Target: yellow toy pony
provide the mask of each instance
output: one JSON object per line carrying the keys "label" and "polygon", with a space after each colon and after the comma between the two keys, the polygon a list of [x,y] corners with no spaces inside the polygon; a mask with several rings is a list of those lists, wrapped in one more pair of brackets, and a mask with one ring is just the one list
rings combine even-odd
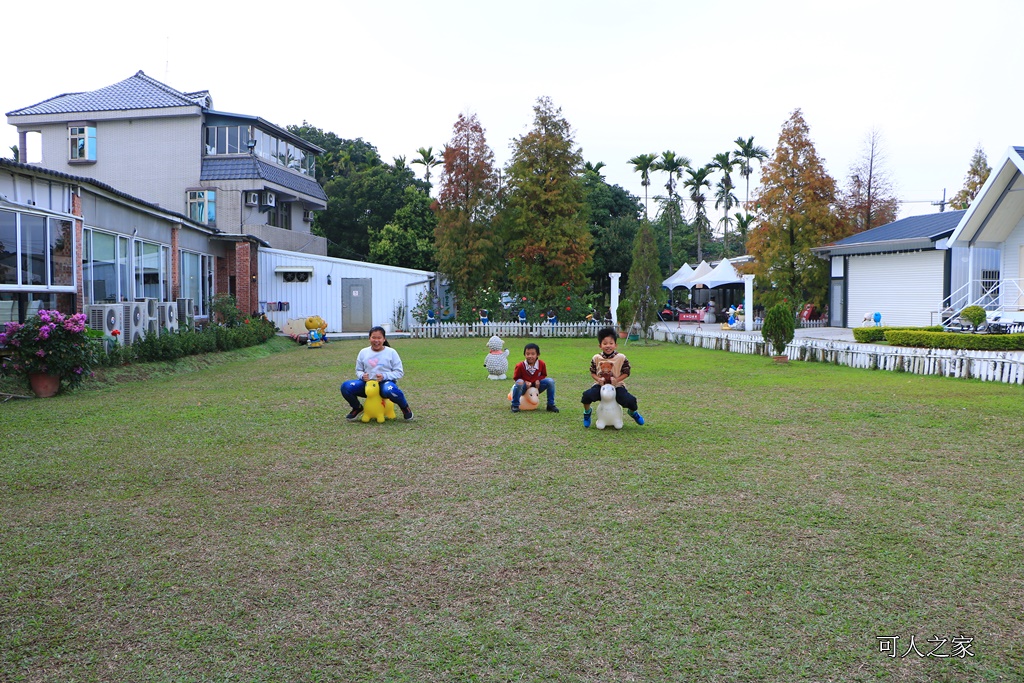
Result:
{"label": "yellow toy pony", "polygon": [[309,348],[320,348],[323,344],[326,338],[326,332],[327,324],[320,316],[317,315],[308,317],[305,321],[305,326],[308,331],[308,344]]}
{"label": "yellow toy pony", "polygon": [[365,385],[366,399],[363,406],[362,422],[367,422],[371,419],[375,419],[379,423],[383,423],[385,418],[394,420],[396,416],[393,402],[389,399],[381,399],[379,383],[375,380],[368,380]]}

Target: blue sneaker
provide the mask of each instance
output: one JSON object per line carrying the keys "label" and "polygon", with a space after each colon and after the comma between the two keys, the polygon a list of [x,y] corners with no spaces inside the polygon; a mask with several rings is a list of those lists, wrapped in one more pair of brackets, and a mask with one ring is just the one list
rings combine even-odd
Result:
{"label": "blue sneaker", "polygon": [[641,426],[645,424],[645,420],[638,411],[628,411],[629,416],[633,418],[637,424]]}
{"label": "blue sneaker", "polygon": [[592,410],[586,410],[583,415],[583,426],[588,429],[591,425]]}

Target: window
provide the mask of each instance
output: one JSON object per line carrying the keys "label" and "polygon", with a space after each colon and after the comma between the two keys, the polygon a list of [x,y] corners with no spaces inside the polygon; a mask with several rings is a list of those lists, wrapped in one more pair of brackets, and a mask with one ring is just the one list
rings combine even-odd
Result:
{"label": "window", "polygon": [[92,162],[96,161],[96,130],[95,126],[71,126],[69,129],[69,160],[73,162]]}
{"label": "window", "polygon": [[181,297],[193,299],[193,314],[200,317],[205,317],[209,315],[209,304],[213,281],[213,256],[184,251],[180,252],[181,283]]}
{"label": "window", "polygon": [[83,291],[86,304],[99,303],[113,303],[127,301],[131,299],[130,286],[128,278],[128,245],[129,241],[127,237],[86,229],[83,236],[86,254],[83,260],[83,270],[84,276]]}
{"label": "window", "polygon": [[996,301],[999,297],[999,290],[1000,270],[982,270],[981,275],[981,297],[987,297],[988,301]]}
{"label": "window", "polygon": [[207,126],[205,130],[205,149],[207,155],[239,154],[248,152],[249,126]]}
{"label": "window", "polygon": [[167,300],[169,279],[168,270],[165,266],[167,248],[157,244],[136,239],[134,257],[135,298],[154,298],[160,300]]}
{"label": "window", "polygon": [[267,214],[267,224],[271,226],[289,230],[291,229],[291,203],[278,201],[275,206],[268,209]]}
{"label": "window", "polygon": [[10,211],[0,211],[0,284],[36,289],[62,288],[66,291],[74,291],[74,256],[73,225],[70,220]]}
{"label": "window", "polygon": [[188,215],[194,221],[212,226],[216,226],[216,193],[214,190],[188,191]]}

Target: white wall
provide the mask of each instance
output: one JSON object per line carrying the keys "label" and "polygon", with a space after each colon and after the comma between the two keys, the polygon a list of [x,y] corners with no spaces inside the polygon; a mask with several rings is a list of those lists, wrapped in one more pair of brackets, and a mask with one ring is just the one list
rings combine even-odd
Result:
{"label": "white wall", "polygon": [[849,256],[847,272],[847,322],[849,327],[860,327],[865,313],[881,312],[881,325],[925,326],[938,323],[938,307],[943,297],[943,279],[945,250],[931,250],[919,252]]}
{"label": "white wall", "polygon": [[[431,272],[273,249],[260,249],[258,258],[259,298],[262,309],[267,310],[262,302],[289,301],[289,310],[278,312],[267,311],[267,317],[282,329],[290,319],[302,319],[315,315],[322,317],[327,323],[329,333],[345,332],[342,316],[342,278],[367,278],[372,280],[372,325],[390,324],[396,301],[406,302],[407,312],[415,303],[417,293],[427,290],[425,281],[434,276]],[[307,283],[285,282],[281,274],[274,273],[277,266],[311,266],[314,270]],[[327,286],[328,274],[333,282]],[[411,320],[407,313],[406,326]]]}

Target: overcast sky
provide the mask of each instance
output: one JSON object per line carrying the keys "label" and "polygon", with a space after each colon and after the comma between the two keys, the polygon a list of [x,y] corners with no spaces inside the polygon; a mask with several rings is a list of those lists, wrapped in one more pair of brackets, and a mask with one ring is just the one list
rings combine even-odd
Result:
{"label": "overcast sky", "polygon": [[[307,122],[345,138],[360,138],[376,146],[385,161],[401,154],[412,160],[418,147],[442,148],[460,111],[477,113],[499,165],[508,161],[510,140],[528,131],[537,97],[549,95],[573,127],[585,160],[606,163],[605,178],[642,198],[643,188],[627,159],[639,154],[672,150],[702,166],[742,135],[771,150],[792,110],[801,108],[818,152],[841,185],[872,127],[881,131],[887,163],[907,215],[937,211],[930,203],[961,188],[974,148],[980,143],[994,165],[1011,145],[1024,143],[1021,116],[1024,92],[1016,72],[1024,63],[1024,3],[1019,0],[898,0],[849,2],[781,0],[690,1],[686,0],[521,0],[505,3],[470,0],[314,1],[271,5],[182,1],[163,5],[99,1],[86,6],[61,0],[40,5],[22,2],[4,9],[5,78],[0,86],[0,111],[8,112],[63,93],[93,90],[123,80],[140,70],[180,91],[210,90],[216,109],[261,117],[282,126]],[[13,126],[0,125],[0,155],[18,139]],[[655,174],[650,193],[660,192],[665,180]]]}

